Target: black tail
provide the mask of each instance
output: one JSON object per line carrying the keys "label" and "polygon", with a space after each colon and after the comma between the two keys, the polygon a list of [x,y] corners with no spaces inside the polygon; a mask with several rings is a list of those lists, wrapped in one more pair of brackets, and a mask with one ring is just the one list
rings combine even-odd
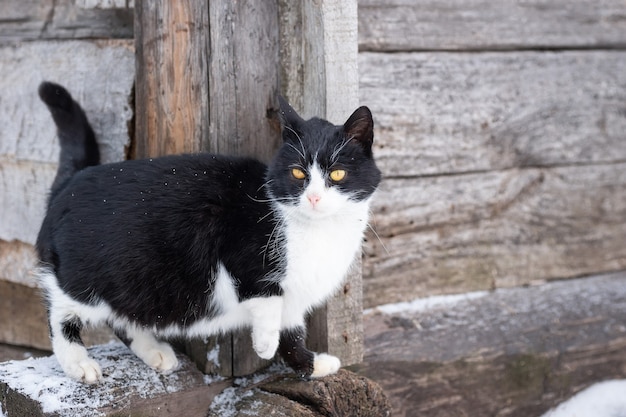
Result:
{"label": "black tail", "polygon": [[51,196],[58,190],[62,184],[78,171],[90,166],[100,164],[100,158],[99,149],[92,129],[83,110],[78,103],[74,101],[68,91],[60,85],[49,82],[41,82],[38,91],[39,95],[50,111],[57,128],[57,132],[61,148],[59,165],[55,179],[51,188]]}

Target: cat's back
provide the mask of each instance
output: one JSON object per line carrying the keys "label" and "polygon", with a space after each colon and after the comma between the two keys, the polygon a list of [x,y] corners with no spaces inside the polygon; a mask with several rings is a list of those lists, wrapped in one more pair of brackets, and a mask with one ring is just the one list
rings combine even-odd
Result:
{"label": "cat's back", "polygon": [[264,184],[266,166],[261,162],[251,159],[205,154],[196,154],[127,161],[90,167],[77,173],[51,198],[47,214],[41,229],[37,245],[41,254],[52,246],[58,251],[70,248],[80,242],[85,246],[99,246],[112,252],[135,245],[140,248],[154,247],[158,241],[169,248],[176,245],[189,245],[187,236],[203,236],[210,240],[226,231],[232,217],[242,216],[241,222],[253,224],[269,212]]}

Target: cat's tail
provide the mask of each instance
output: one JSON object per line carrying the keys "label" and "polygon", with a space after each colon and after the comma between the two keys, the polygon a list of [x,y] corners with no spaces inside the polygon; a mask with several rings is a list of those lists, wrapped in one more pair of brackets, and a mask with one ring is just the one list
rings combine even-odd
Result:
{"label": "cat's tail", "polygon": [[67,180],[77,172],[89,166],[100,164],[100,157],[98,145],[94,133],[82,108],[71,96],[65,88],[57,84],[49,82],[42,82],[39,87],[38,92],[41,99],[47,106],[51,113],[56,126],[61,149],[58,170],[51,189],[51,194],[55,193]]}

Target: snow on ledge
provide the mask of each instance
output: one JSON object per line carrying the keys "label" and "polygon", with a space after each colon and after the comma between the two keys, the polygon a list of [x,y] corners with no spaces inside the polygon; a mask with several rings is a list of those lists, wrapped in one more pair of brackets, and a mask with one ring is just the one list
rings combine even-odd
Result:
{"label": "snow on ledge", "polygon": [[[186,388],[185,381],[180,381],[176,372],[165,376],[151,369],[140,360],[121,342],[101,345],[89,349],[90,355],[100,363],[104,374],[103,381],[96,385],[86,385],[65,376],[54,356],[18,361],[0,362],[0,383],[6,384],[11,389],[39,403],[44,413],[53,413],[61,417],[66,416],[89,415],[97,416],[102,414],[99,409],[103,407],[115,407],[122,409],[128,405],[131,396],[143,398],[153,398],[160,395],[177,392]],[[0,417],[13,417],[4,410],[0,407]]]}
{"label": "snow on ledge", "polygon": [[454,305],[460,302],[477,299],[487,295],[491,292],[485,291],[477,291],[462,294],[435,296],[431,296],[423,298],[419,298],[412,301],[387,304],[364,310],[364,315],[372,314],[377,312],[381,312],[388,315],[402,313],[408,313],[424,311],[439,307]]}

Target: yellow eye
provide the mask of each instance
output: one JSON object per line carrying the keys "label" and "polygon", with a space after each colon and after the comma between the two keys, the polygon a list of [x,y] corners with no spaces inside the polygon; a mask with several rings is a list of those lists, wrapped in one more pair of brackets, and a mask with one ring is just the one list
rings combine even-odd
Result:
{"label": "yellow eye", "polygon": [[330,176],[331,180],[336,182],[340,181],[345,178],[346,174],[346,171],[341,169],[337,169],[330,172]]}
{"label": "yellow eye", "polygon": [[305,179],[306,175],[301,169],[297,168],[292,168],[291,172],[292,176],[296,179],[301,180]]}

